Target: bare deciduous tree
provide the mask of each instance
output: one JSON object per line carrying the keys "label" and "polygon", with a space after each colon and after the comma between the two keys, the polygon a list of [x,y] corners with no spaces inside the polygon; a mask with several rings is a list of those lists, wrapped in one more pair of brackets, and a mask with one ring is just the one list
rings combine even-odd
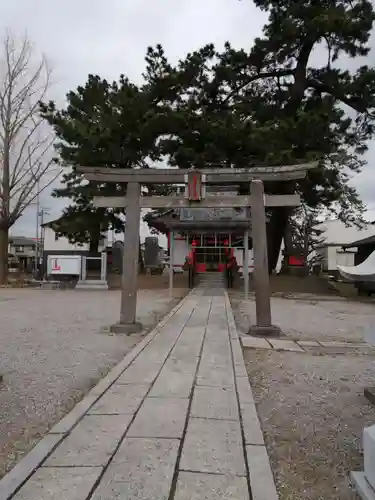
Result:
{"label": "bare deciduous tree", "polygon": [[8,245],[9,229],[20,217],[24,211],[46,187],[52,183],[59,174],[48,175],[53,161],[51,148],[54,138],[51,129],[39,114],[39,104],[45,98],[51,82],[51,69],[44,55],[38,55],[27,36],[19,39],[7,31],[4,37],[0,57],[0,244],[0,285],[8,282]]}

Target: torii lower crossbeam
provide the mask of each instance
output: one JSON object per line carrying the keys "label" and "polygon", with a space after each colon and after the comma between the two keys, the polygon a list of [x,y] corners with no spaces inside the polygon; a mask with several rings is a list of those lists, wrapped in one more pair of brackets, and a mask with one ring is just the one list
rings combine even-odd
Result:
{"label": "torii lower crossbeam", "polygon": [[[141,196],[140,201],[140,208],[163,208],[167,209],[176,208],[229,208],[252,207],[252,196],[239,196],[207,196],[203,201],[193,202],[181,197],[173,196]],[[264,195],[264,205],[267,207],[272,207],[285,206],[294,207],[300,205],[300,196],[297,194],[289,194],[285,195]],[[128,206],[128,197],[117,197],[95,196],[93,201],[95,206],[99,208],[124,208]],[[135,183],[129,183],[130,186]]]}

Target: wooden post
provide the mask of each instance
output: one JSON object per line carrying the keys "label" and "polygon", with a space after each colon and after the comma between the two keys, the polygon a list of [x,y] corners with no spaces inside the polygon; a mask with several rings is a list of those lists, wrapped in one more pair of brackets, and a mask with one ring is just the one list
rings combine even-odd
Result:
{"label": "wooden post", "polygon": [[244,297],[246,301],[248,299],[249,289],[249,244],[248,246],[249,231],[245,229],[244,234],[244,249],[243,268],[244,290]]}
{"label": "wooden post", "polygon": [[85,256],[82,257],[81,266],[81,280],[84,281],[86,280],[87,276],[87,257]]}
{"label": "wooden post", "polygon": [[173,266],[174,262],[173,258],[174,246],[174,231],[171,230],[169,234],[170,234],[169,239],[169,250],[170,254],[169,259],[169,296],[173,298]]}
{"label": "wooden post", "polygon": [[251,191],[252,203],[251,208],[252,230],[254,261],[254,281],[256,300],[256,325],[250,327],[249,333],[251,334],[275,336],[280,334],[280,329],[272,325],[271,318],[270,289],[268,267],[266,221],[264,189],[262,180],[255,180],[251,182]]}
{"label": "wooden post", "polygon": [[106,252],[102,252],[101,257],[101,281],[106,282],[107,280],[107,254]]}
{"label": "wooden post", "polygon": [[142,330],[142,325],[136,322],[137,294],[138,263],[139,251],[140,211],[140,186],[139,182],[129,182],[127,185],[127,194],[126,217],[123,253],[122,287],[121,298],[120,322],[111,326],[110,329],[112,333],[122,333],[129,334]]}

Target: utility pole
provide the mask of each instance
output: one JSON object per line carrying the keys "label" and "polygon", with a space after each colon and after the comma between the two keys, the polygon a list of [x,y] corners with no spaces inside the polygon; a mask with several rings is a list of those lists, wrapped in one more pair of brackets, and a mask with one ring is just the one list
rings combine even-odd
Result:
{"label": "utility pole", "polygon": [[[40,276],[43,280],[45,272],[44,267],[44,241],[45,235],[44,220],[44,216],[46,215],[50,215],[50,213],[46,208],[42,207],[41,207],[38,213],[38,216],[40,216],[40,250],[39,254],[40,266]],[[38,236],[39,234],[39,227],[38,229]]]}
{"label": "utility pole", "polygon": [[37,185],[36,207],[36,236],[35,257],[35,261],[34,266],[35,276],[37,276],[39,267],[39,254],[40,256],[39,247],[40,243],[39,238],[39,223],[40,201],[39,189],[40,185],[39,180],[38,178]]}

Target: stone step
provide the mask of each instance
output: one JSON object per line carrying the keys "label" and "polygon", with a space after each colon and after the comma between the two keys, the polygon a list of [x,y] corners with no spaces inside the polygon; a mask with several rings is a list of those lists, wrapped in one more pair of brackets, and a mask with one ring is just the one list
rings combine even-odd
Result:
{"label": "stone step", "polygon": [[97,280],[81,280],[77,282],[75,289],[84,290],[108,290],[108,285],[107,281]]}

